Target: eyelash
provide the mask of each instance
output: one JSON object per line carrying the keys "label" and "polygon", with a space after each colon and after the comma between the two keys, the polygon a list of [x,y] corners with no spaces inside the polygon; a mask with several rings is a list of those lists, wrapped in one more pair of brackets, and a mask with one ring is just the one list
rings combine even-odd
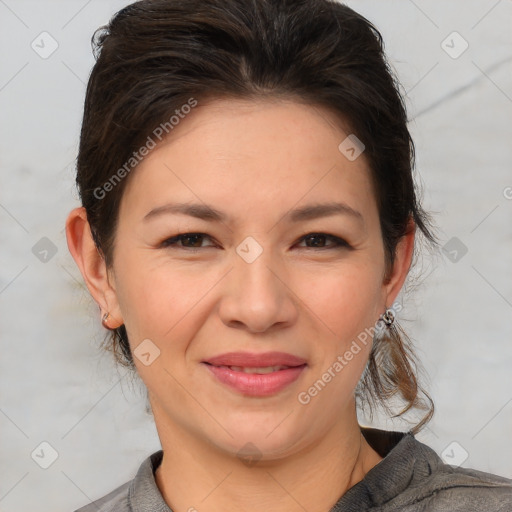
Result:
{"label": "eyelash", "polygon": [[[302,247],[308,249],[326,250],[333,249],[352,249],[352,246],[342,239],[336,236],[324,233],[312,232],[313,233],[308,233],[299,238],[298,243],[302,242],[307,238],[311,236],[321,236],[335,243],[334,245],[323,247]],[[183,249],[192,252],[196,252],[207,247],[193,247],[178,246],[177,243],[185,237],[204,236],[212,240],[210,236],[204,233],[197,233],[192,232],[188,233],[183,233],[167,239],[160,244],[160,247],[165,248],[173,248]],[[207,246],[210,247],[214,246]]]}

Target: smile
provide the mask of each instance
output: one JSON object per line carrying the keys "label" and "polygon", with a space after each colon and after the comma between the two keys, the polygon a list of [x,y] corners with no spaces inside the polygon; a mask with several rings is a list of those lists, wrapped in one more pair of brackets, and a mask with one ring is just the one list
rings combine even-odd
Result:
{"label": "smile", "polygon": [[273,395],[284,389],[298,379],[301,374],[307,365],[303,364],[298,366],[288,366],[282,365],[262,367],[252,367],[230,366],[223,365],[217,366],[207,363],[203,363],[217,382],[244,395],[257,397],[261,397]]}
{"label": "smile", "polygon": [[237,372],[251,373],[260,374],[266,374],[285,369],[290,368],[289,366],[277,365],[279,366],[257,367],[252,367],[230,366],[218,366],[221,367],[225,367]]}

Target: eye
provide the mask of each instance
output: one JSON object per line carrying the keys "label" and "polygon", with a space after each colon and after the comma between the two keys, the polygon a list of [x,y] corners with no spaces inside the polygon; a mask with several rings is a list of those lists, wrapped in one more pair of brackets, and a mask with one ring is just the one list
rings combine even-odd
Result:
{"label": "eye", "polygon": [[[162,247],[173,247],[184,248],[194,250],[199,248],[203,248],[201,244],[205,237],[211,240],[210,236],[203,233],[183,233],[185,234],[180,234],[165,240],[159,245]],[[182,241],[182,246],[177,244]],[[211,248],[215,245],[210,245]]]}
{"label": "eye", "polygon": [[[299,243],[304,242],[312,242],[313,246],[306,246],[307,249],[317,249],[324,250],[328,249],[347,248],[351,248],[351,246],[344,240],[336,236],[328,234],[322,233],[309,233],[300,238]],[[325,244],[329,239],[333,244],[325,246]]]}
{"label": "eye", "polygon": [[[299,244],[303,242],[312,243],[312,245],[301,246],[307,249],[317,249],[321,250],[345,248],[352,248],[345,240],[333,235],[322,233],[308,233],[299,239]],[[204,246],[201,243],[206,239],[213,240],[210,236],[204,233],[183,233],[167,239],[160,244],[161,248],[172,247],[181,248],[195,251],[202,248],[215,246],[215,244]],[[331,245],[326,245],[326,241],[331,241]]]}

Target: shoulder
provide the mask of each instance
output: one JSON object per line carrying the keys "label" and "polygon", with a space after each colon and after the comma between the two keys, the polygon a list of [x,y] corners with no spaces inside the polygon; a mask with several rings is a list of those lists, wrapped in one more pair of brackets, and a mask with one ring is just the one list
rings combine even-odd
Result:
{"label": "shoulder", "polygon": [[446,464],[434,449],[420,441],[410,432],[395,432],[363,427],[362,432],[372,446],[383,458],[376,466],[369,471],[363,480],[347,493],[346,497],[340,500],[338,510],[370,510],[379,512],[512,512],[512,479],[470,468]]}
{"label": "shoulder", "polygon": [[512,480],[504,477],[470,468],[462,468],[443,464],[434,477],[431,484],[432,500],[439,506],[446,505],[452,511],[462,511],[467,512],[474,511],[501,512],[512,511]]}
{"label": "shoulder", "polygon": [[467,469],[463,471],[455,469],[453,473],[443,471],[426,480],[421,489],[417,489],[410,493],[405,493],[401,498],[404,502],[402,507],[389,509],[392,510],[400,510],[404,512],[415,512],[419,510],[429,510],[441,512],[512,512],[512,481],[495,475],[474,470]]}
{"label": "shoulder", "polygon": [[133,479],[121,485],[103,497],[73,512],[131,512],[134,510],[143,510],[150,509],[154,503],[159,502],[161,506],[159,510],[165,510],[165,504],[157,487],[154,478],[154,472],[162,460],[163,455],[163,451],[159,450],[144,459]]}
{"label": "shoulder", "polygon": [[416,511],[419,504],[427,510],[453,512],[512,512],[512,480],[498,475],[473,469],[454,466],[444,463],[436,453],[428,446],[416,440],[418,447],[430,461],[430,473],[408,488],[406,492],[400,496],[398,500],[403,501],[404,511]]}
{"label": "shoulder", "polygon": [[128,481],[105,496],[87,505],[76,510],[75,512],[131,512],[131,508],[129,507],[128,498],[129,489],[132,481]]}

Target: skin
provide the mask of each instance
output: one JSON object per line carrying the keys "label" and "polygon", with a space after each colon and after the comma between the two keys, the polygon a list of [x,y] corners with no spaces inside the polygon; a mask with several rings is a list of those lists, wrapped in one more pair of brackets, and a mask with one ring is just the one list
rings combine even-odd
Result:
{"label": "skin", "polygon": [[[337,148],[350,132],[326,109],[291,101],[260,101],[218,100],[196,107],[131,173],[122,199],[112,268],[108,270],[93,242],[83,207],[71,211],[66,222],[67,243],[89,290],[103,312],[108,311],[110,329],[125,323],[132,350],[148,338],[160,349],[160,355],[148,367],[135,357],[138,373],[146,385],[164,455],[155,480],[165,500],[175,512],[199,511],[328,511],[340,497],[382,459],[363,438],[357,419],[354,392],[369,357],[370,342],[305,406],[297,400],[347,349],[364,329],[374,326],[380,315],[395,301],[410,267],[414,243],[414,223],[398,245],[391,273],[386,276],[383,243],[375,198],[364,153],[351,163]],[[230,351],[266,352],[276,350],[290,353],[308,360],[300,378],[279,393],[268,397],[248,397],[218,382],[200,361]],[[220,223],[167,213],[144,223],[143,218],[150,210],[174,201],[205,203],[228,214],[230,219]],[[361,213],[363,222],[344,214],[291,223],[283,216],[293,208],[332,201],[343,202]],[[235,250],[247,236],[252,236],[264,250],[254,262],[248,264]],[[326,233],[342,238],[353,248],[336,247],[330,239],[319,239],[320,248],[301,239],[307,233]],[[163,240],[187,232],[208,234],[200,241],[183,240],[173,247],[161,247]],[[236,453],[250,441],[261,458],[253,465],[246,464]]]}

